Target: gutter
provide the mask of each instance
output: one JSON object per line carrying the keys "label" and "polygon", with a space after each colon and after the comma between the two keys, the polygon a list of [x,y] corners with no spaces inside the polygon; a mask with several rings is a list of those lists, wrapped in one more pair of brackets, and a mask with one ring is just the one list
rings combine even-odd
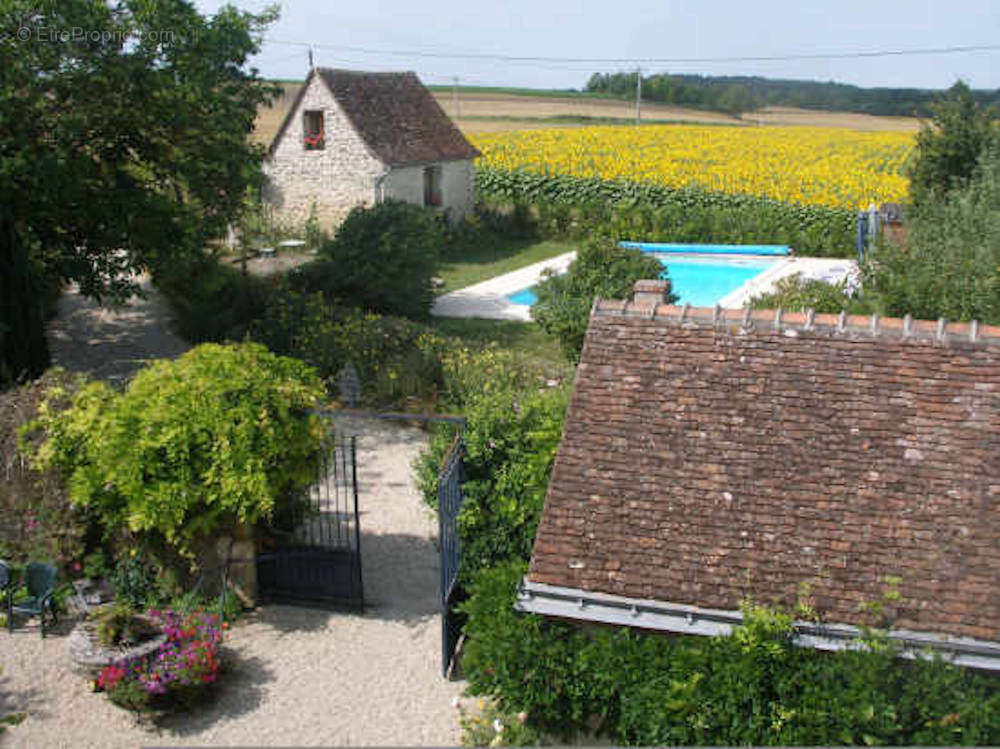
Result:
{"label": "gutter", "polygon": [[375,193],[374,198],[376,205],[385,201],[384,180],[388,177],[392,170],[392,166],[388,166],[382,173],[376,175],[374,185]]}
{"label": "gutter", "polygon": [[[679,634],[709,636],[724,636],[743,623],[742,613],[737,610],[721,610],[653,600],[632,598],[534,582],[524,577],[518,587],[514,608],[518,611],[579,621],[623,626]],[[972,638],[943,635],[894,628],[886,633],[889,639],[902,645],[901,658],[930,658],[938,653],[951,664],[991,671],[1000,671],[1000,643]],[[859,650],[867,648],[861,640],[864,632],[859,627],[843,624],[821,624],[798,620],[793,623],[794,633],[792,644],[826,651]]]}

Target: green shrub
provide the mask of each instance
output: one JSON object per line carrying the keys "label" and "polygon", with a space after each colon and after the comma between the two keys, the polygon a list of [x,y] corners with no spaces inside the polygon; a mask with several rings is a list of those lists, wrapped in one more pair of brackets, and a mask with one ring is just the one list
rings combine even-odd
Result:
{"label": "green shrub", "polygon": [[131,647],[157,634],[158,630],[147,621],[137,615],[137,610],[130,604],[116,599],[115,603],[98,608],[89,612],[89,618],[96,623],[96,631],[101,644],[108,648],[115,647]]}
{"label": "green shrub", "polygon": [[417,318],[428,317],[434,297],[430,279],[435,275],[440,252],[445,242],[445,227],[434,211],[398,201],[387,201],[370,208],[355,208],[340,226],[334,238],[321,246],[316,265],[301,272],[300,277],[307,283],[306,290],[323,292],[330,299],[371,312]]}
{"label": "green shrub", "polygon": [[526,364],[518,354],[513,351],[490,346],[475,350],[462,346],[454,346],[445,350],[441,356],[442,386],[440,400],[445,406],[459,412],[464,411],[467,405],[486,394],[500,390],[516,393],[538,384],[539,376],[534,369]]}
{"label": "green shrub", "polygon": [[58,468],[67,479],[72,504],[93,511],[110,532],[121,528],[162,538],[170,546],[190,554],[192,542],[238,523],[253,523],[272,514],[276,504],[291,501],[314,480],[322,432],[311,411],[320,401],[324,390],[314,372],[301,362],[273,355],[257,343],[228,346],[204,344],[171,361],[161,360],[144,368],[120,395],[102,383],[89,384],[74,395],[72,408],[57,414],[44,407],[35,425],[45,436],[33,459],[37,466]]}
{"label": "green shrub", "polygon": [[986,150],[968,184],[927,199],[912,218],[904,244],[883,243],[863,270],[863,282],[866,293],[873,296],[883,314],[898,316],[910,314],[919,319],[979,320],[991,324],[1000,324],[1000,146]]}
{"label": "green shrub", "polygon": [[788,244],[803,256],[851,257],[854,251],[855,216],[851,209],[789,203],[761,197],[707,191],[695,188],[670,188],[657,185],[558,175],[548,175],[477,168],[477,190],[484,203],[493,208],[512,205],[532,207],[537,215],[538,233],[544,238],[564,238],[581,239],[597,233],[617,241],[629,239],[656,242]]}
{"label": "green shrub", "polygon": [[[494,387],[467,401],[463,410],[466,417],[464,502],[458,519],[462,550],[462,575],[466,580],[478,570],[512,558],[529,559],[562,427],[567,401],[567,389],[517,391],[494,383]],[[453,436],[451,430],[442,428],[435,433],[428,450],[417,460],[418,483],[426,504],[437,507],[438,472]]]}
{"label": "green shrub", "polygon": [[269,303],[272,286],[271,281],[252,275],[245,275],[233,267],[221,264],[214,257],[204,256],[191,263],[160,273],[154,278],[158,289],[164,293],[170,305],[174,328],[180,336],[190,343],[238,341],[243,339],[252,322],[262,314]]}
{"label": "green shrub", "polygon": [[339,308],[328,303],[320,292],[309,293],[296,291],[284,284],[276,293],[272,303],[252,328],[250,335],[276,353],[296,357],[314,367],[327,382],[332,394],[336,394],[341,369],[350,362],[358,373],[364,401],[372,405],[389,406],[411,399],[422,401],[434,400],[442,380],[441,355],[449,347],[445,340],[433,334],[424,326],[405,319]]}
{"label": "green shrub", "polygon": [[755,309],[781,309],[787,311],[804,311],[811,308],[817,313],[836,314],[846,310],[854,314],[862,314],[870,311],[870,307],[861,298],[849,296],[846,290],[846,280],[833,284],[819,280],[803,278],[797,273],[778,280],[773,291],[752,298],[748,305]]}
{"label": "green shrub", "polygon": [[596,729],[617,743],[635,745],[995,744],[1000,737],[1000,682],[998,678],[951,666],[939,660],[904,661],[878,634],[867,635],[865,648],[827,654],[791,644],[791,616],[751,605],[744,606],[744,624],[725,637],[689,637],[639,634],[626,628],[594,627],[585,629],[513,610],[515,589],[526,568],[520,561],[481,571],[469,587],[470,597],[460,608],[468,616],[462,665],[472,693],[489,696],[505,714],[526,713],[528,728],[566,739]]}
{"label": "green shrub", "polygon": [[54,564],[65,574],[74,575],[82,571],[82,560],[89,542],[93,543],[99,534],[92,514],[72,504],[67,489],[57,470],[32,466],[29,459],[33,447],[18,444],[19,432],[39,415],[39,408],[45,403],[46,413],[57,414],[70,407],[75,393],[87,383],[85,377],[54,369],[45,373],[41,378],[0,394],[0,556],[19,564],[31,561],[42,561]]}
{"label": "green shrub", "polygon": [[479,204],[469,215],[448,225],[441,260],[462,261],[471,254],[480,255],[492,248],[503,249],[510,247],[512,240],[527,241],[537,236],[537,225],[524,205],[516,205],[506,211],[491,209]]}
{"label": "green shrub", "polygon": [[550,275],[536,288],[537,302],[531,309],[531,315],[545,331],[558,339],[568,359],[574,362],[579,358],[595,297],[625,299],[630,297],[634,283],[638,280],[660,278],[665,270],[658,260],[638,250],[620,248],[615,241],[604,240],[591,243],[581,249],[565,275]]}

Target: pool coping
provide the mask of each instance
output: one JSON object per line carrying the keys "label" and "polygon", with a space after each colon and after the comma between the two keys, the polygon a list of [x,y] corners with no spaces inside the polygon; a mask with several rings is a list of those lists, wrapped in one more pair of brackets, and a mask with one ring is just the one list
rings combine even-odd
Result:
{"label": "pool coping", "polygon": [[[531,321],[530,307],[513,303],[506,296],[538,284],[545,270],[563,274],[576,256],[576,252],[569,252],[443,295],[437,298],[432,309],[432,315],[440,317],[479,318],[522,321]],[[800,272],[805,278],[834,282],[843,279],[857,279],[858,270],[856,262],[842,258],[793,257],[777,257],[773,266],[764,270],[718,301],[719,306],[725,309],[741,309],[754,297],[773,290],[777,281]],[[746,255],[740,256],[729,254],[724,257],[760,260],[766,256]]]}
{"label": "pool coping", "polygon": [[442,317],[470,317],[530,321],[530,307],[516,304],[507,299],[508,295],[535,285],[542,277],[544,271],[549,270],[556,274],[564,273],[577,254],[573,251],[544,260],[470,286],[443,295],[437,298],[432,308],[432,315]]}

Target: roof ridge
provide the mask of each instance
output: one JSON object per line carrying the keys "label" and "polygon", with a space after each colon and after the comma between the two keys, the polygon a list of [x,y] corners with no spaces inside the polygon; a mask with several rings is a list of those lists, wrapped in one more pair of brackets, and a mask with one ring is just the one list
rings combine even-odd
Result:
{"label": "roof ridge", "polygon": [[802,332],[823,333],[833,336],[863,334],[869,337],[925,343],[955,344],[962,343],[984,346],[1000,346],[1000,326],[981,325],[977,320],[966,322],[950,322],[943,318],[936,320],[915,320],[909,315],[902,318],[859,315],[817,313],[811,308],[801,312],[788,312],[781,309],[724,309],[717,305],[713,307],[693,307],[689,305],[639,304],[632,301],[596,299],[591,316],[598,317],[616,316],[651,319],[662,323],[696,327],[738,327],[741,333],[748,334],[756,332],[777,333],[793,338]]}
{"label": "roof ridge", "polygon": [[359,76],[387,76],[416,75],[415,71],[409,70],[375,71],[356,70],[346,68],[342,68],[318,66],[314,69],[319,72],[326,72]]}

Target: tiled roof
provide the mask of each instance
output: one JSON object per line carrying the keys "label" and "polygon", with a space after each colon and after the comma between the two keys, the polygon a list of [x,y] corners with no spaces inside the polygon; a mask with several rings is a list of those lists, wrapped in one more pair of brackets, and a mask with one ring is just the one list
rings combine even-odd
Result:
{"label": "tiled roof", "polygon": [[[366,72],[318,68],[313,72],[320,76],[359,134],[379,159],[389,166],[471,159],[480,154],[466,139],[413,72]],[[289,118],[297,108],[297,98],[274,140],[274,144],[281,138]],[[311,81],[312,73],[301,90]]]}
{"label": "tiled roof", "polygon": [[1000,640],[1000,346],[1000,328],[930,321],[678,307],[600,300],[593,311],[528,576],[533,583],[730,611],[748,594],[760,603],[794,603],[799,584],[808,583],[810,601],[825,622],[866,624],[861,604],[880,600],[887,576],[901,577],[896,626],[992,641]]}

